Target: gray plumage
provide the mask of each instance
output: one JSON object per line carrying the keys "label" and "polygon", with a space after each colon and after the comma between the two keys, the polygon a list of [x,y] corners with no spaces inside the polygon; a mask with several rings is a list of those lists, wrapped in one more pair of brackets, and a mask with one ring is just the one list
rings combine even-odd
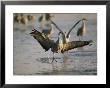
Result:
{"label": "gray plumage", "polygon": [[83,20],[82,19],[82,24],[80,28],[79,28],[77,32],[77,36],[84,36],[86,33],[85,21]]}

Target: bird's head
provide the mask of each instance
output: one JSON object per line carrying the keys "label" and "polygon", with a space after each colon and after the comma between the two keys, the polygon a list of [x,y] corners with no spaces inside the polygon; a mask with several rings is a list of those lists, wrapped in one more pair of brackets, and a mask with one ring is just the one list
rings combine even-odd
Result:
{"label": "bird's head", "polygon": [[32,36],[34,36],[36,34],[36,30],[34,28],[31,33],[28,33]]}
{"label": "bird's head", "polygon": [[59,32],[58,34],[58,38],[61,39],[62,37],[62,32]]}
{"label": "bird's head", "polygon": [[62,33],[60,32],[57,34],[60,35]]}
{"label": "bird's head", "polygon": [[52,15],[49,13],[45,13],[45,16],[46,20],[50,20],[53,16],[54,18],[54,15]]}
{"label": "bird's head", "polygon": [[87,19],[86,18],[82,18],[82,21],[87,21]]}
{"label": "bird's head", "polygon": [[64,32],[65,36],[67,33],[68,32]]}

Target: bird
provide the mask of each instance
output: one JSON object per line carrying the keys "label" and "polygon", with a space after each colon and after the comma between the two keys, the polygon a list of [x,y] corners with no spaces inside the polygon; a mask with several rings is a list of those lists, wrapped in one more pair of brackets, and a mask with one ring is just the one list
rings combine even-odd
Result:
{"label": "bird", "polygon": [[17,23],[21,23],[21,14],[16,13],[14,16],[14,23],[17,22]]}
{"label": "bird", "polygon": [[28,19],[26,15],[21,14],[21,23],[26,25],[28,23]]}
{"label": "bird", "polygon": [[62,38],[60,36],[61,32],[59,32],[57,41],[55,42],[54,40],[47,38],[49,37],[44,37],[41,32],[40,32],[35,29],[33,29],[31,33],[30,32],[31,36],[32,36],[37,40],[45,51],[45,52],[49,50],[50,48],[53,53],[53,58],[52,62],[55,60],[54,55],[54,53],[62,53],[62,54],[66,51],[80,47],[82,47],[88,45],[92,42],[92,40],[88,41],[71,41],[67,43],[64,44],[60,42],[63,42],[59,39]]}
{"label": "bird", "polygon": [[87,29],[86,28],[85,21],[86,21],[88,20],[84,18],[84,20],[82,20],[82,24],[80,28],[78,28],[77,35],[78,37],[79,35],[79,40],[82,40],[83,37],[86,33]]}
{"label": "bird", "polygon": [[49,14],[51,13],[44,13],[46,14],[42,14],[38,19],[39,23],[40,22],[44,20],[48,20],[46,21],[52,20],[50,19],[54,16]]}
{"label": "bird", "polygon": [[39,28],[41,29],[44,36],[45,37],[51,38],[50,37],[50,36],[52,32],[52,27],[51,18],[54,17],[50,14],[48,13],[44,13],[46,14],[42,14],[38,19],[39,24],[40,22],[40,27]]}
{"label": "bird", "polygon": [[33,21],[37,18],[34,16],[29,14],[28,16],[27,14],[28,21]]}

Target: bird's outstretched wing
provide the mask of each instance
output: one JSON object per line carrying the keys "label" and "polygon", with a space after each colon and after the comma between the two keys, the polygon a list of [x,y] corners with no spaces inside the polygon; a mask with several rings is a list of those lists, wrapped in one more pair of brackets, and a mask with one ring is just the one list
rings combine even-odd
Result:
{"label": "bird's outstretched wing", "polygon": [[77,24],[81,21],[83,20],[80,20],[76,22],[71,28],[68,32],[66,36],[68,39],[69,35],[73,29],[74,28],[75,28]]}
{"label": "bird's outstretched wing", "polygon": [[63,34],[64,34],[62,30],[58,27],[56,23],[51,20],[51,23]]}
{"label": "bird's outstretched wing", "polygon": [[45,51],[47,51],[51,48],[53,43],[55,42],[51,40],[47,37],[45,37],[41,34],[43,33],[38,32],[40,31],[35,30],[34,31],[30,33],[35,39],[39,42],[43,49],[45,49]]}
{"label": "bird's outstretched wing", "polygon": [[76,41],[68,42],[68,43],[64,45],[64,50],[63,48],[62,53],[69,50],[76,48],[82,47],[88,45],[93,41],[91,40],[89,41]]}

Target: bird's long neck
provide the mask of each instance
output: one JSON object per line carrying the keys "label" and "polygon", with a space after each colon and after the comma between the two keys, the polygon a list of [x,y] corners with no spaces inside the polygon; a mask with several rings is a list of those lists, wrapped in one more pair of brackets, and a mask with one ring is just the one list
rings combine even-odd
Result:
{"label": "bird's long neck", "polygon": [[69,41],[70,36],[69,34],[67,38],[67,33],[65,31],[65,35],[63,41],[64,39],[65,43],[68,43]]}
{"label": "bird's long neck", "polygon": [[58,37],[58,40],[60,44],[64,44],[68,42],[69,41],[67,37],[66,39],[66,34],[64,33],[62,34],[61,32]]}
{"label": "bird's long neck", "polygon": [[61,35],[60,39],[64,45],[66,42],[66,34],[65,33],[61,33]]}
{"label": "bird's long neck", "polygon": [[69,37],[66,37],[66,42],[67,44],[70,40],[69,41],[70,37],[70,34]]}
{"label": "bird's long neck", "polygon": [[85,21],[82,21],[83,28],[85,28]]}
{"label": "bird's long neck", "polygon": [[46,19],[45,14],[41,15],[43,16],[43,19],[41,20],[45,21]]}
{"label": "bird's long neck", "polygon": [[85,21],[82,21],[83,28],[83,32],[85,35],[86,31],[86,26]]}
{"label": "bird's long neck", "polygon": [[58,35],[58,41],[57,39],[58,44],[62,44],[62,36],[60,32]]}

